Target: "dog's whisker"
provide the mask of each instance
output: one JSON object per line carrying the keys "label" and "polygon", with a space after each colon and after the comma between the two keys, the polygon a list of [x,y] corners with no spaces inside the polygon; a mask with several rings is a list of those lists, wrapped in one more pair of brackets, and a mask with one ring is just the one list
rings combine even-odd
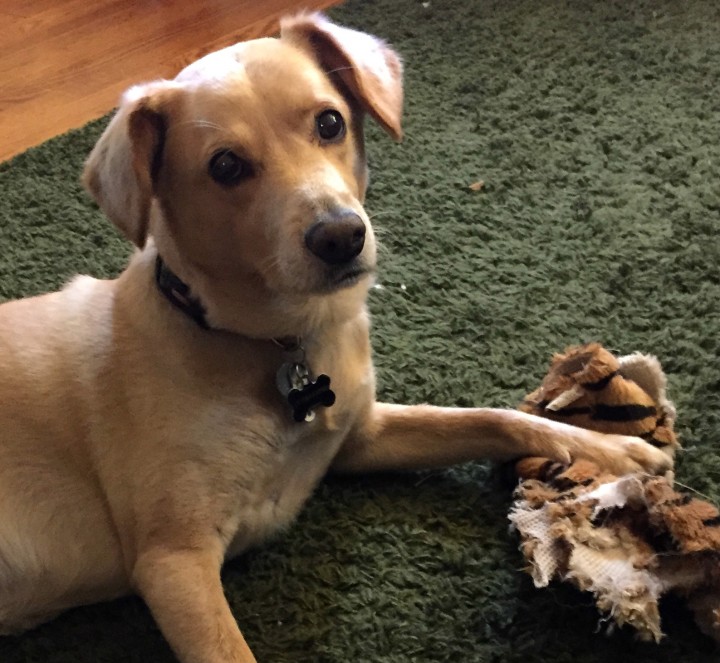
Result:
{"label": "dog's whisker", "polygon": [[264,272],[273,270],[279,266],[281,262],[281,257],[277,254],[273,254],[260,263],[260,270]]}
{"label": "dog's whisker", "polygon": [[336,73],[341,71],[350,70],[355,70],[356,68],[357,67],[349,66],[345,66],[341,67],[338,67],[328,71],[327,73],[330,74]]}
{"label": "dog's whisker", "polygon": [[388,257],[392,255],[392,251],[386,244],[380,243],[376,245],[377,254],[383,257]]}
{"label": "dog's whisker", "polygon": [[373,230],[376,237],[385,237],[393,235],[393,231],[389,228],[382,226],[373,226]]}

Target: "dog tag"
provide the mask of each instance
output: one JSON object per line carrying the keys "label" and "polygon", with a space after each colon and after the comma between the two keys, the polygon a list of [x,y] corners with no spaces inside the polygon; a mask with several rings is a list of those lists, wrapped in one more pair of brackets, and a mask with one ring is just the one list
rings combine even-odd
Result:
{"label": "dog tag", "polygon": [[298,422],[311,422],[315,417],[315,410],[318,406],[329,407],[333,405],[336,397],[330,386],[330,379],[327,375],[321,374],[314,381],[310,379],[308,368],[302,363],[289,362],[281,365],[276,376],[276,383],[279,391],[288,402],[293,411],[293,419]]}

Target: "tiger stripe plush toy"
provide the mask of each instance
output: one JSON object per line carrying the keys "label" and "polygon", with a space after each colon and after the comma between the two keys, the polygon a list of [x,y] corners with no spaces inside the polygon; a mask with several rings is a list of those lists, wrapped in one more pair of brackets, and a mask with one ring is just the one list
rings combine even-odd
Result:
{"label": "tiger stripe plush toy", "polygon": [[[720,514],[714,505],[673,489],[673,478],[634,474],[620,477],[605,473],[592,463],[581,459],[567,466],[542,458],[528,458],[518,461],[515,468],[519,481],[510,518],[521,539],[521,550],[529,564],[528,570],[538,587],[546,586],[553,580],[569,581],[581,590],[593,592],[596,604],[610,624],[633,626],[641,638],[660,641],[662,634],[658,604],[662,595],[672,591],[685,597],[701,629],[720,642]],[[539,388],[527,396],[519,408],[523,411],[605,433],[638,435],[672,456],[679,446],[673,429],[676,411],[666,394],[666,378],[656,357],[638,353],[618,358],[596,343],[569,349],[553,357],[549,371]]]}

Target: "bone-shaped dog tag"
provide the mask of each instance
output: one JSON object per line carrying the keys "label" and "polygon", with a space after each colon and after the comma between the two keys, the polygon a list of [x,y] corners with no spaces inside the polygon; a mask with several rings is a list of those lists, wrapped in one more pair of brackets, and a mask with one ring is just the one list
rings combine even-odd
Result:
{"label": "bone-shaped dog tag", "polygon": [[326,375],[319,375],[315,381],[310,379],[307,367],[301,363],[289,363],[282,364],[276,375],[276,383],[279,391],[288,402],[293,412],[293,419],[298,422],[311,422],[315,417],[314,409],[318,406],[329,407],[333,405],[336,397],[330,386],[330,378]]}

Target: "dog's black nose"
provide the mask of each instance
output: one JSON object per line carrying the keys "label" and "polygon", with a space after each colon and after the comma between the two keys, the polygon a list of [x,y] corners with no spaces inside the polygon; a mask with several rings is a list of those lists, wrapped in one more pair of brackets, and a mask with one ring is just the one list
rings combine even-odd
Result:
{"label": "dog's black nose", "polygon": [[335,265],[346,263],[356,257],[363,249],[366,231],[364,222],[358,215],[350,210],[341,210],[322,214],[318,219],[305,233],[305,243],[308,249],[316,256],[328,264]]}

